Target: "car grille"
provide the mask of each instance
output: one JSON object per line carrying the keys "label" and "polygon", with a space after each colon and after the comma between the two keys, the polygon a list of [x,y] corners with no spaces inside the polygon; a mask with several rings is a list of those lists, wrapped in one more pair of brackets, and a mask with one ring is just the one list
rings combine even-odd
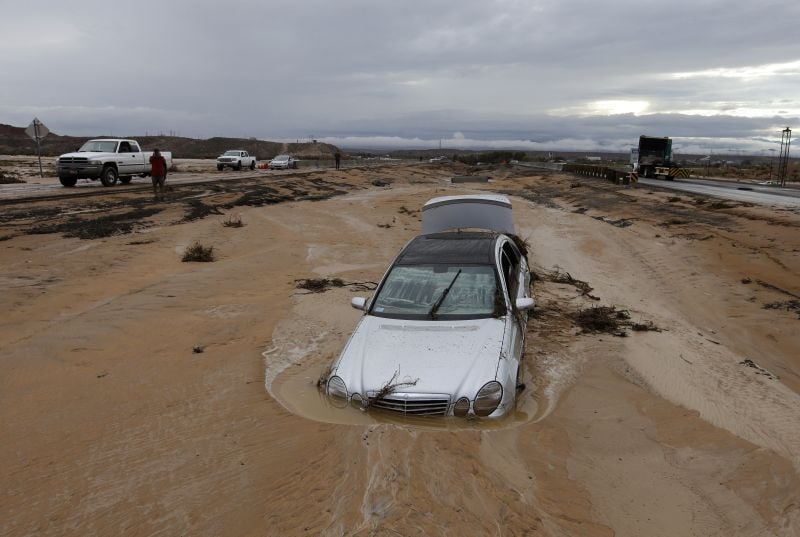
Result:
{"label": "car grille", "polygon": [[88,164],[88,158],[84,157],[62,157],[58,159],[58,164]]}
{"label": "car grille", "polygon": [[446,415],[449,405],[449,397],[441,394],[408,394],[394,393],[371,401],[371,407],[382,410],[410,415],[425,416],[441,416]]}

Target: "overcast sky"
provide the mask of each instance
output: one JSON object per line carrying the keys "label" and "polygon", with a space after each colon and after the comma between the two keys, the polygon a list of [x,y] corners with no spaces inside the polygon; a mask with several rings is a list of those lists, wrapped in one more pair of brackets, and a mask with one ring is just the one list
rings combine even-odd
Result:
{"label": "overcast sky", "polygon": [[766,155],[779,146],[781,128],[800,124],[800,2],[796,0],[612,0],[392,0],[230,0],[110,1],[0,0],[0,122],[25,127],[36,115],[55,133],[77,135],[137,135],[172,132],[191,137],[233,136],[280,140],[316,138],[349,147],[377,146],[442,147],[509,147],[525,149],[627,150],[643,134],[674,137],[678,152],[753,152]]}

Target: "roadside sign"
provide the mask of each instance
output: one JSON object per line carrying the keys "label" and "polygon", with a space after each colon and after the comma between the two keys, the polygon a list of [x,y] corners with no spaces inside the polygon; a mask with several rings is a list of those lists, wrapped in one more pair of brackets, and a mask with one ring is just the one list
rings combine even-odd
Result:
{"label": "roadside sign", "polygon": [[42,139],[50,133],[49,129],[37,118],[35,118],[26,129],[25,131],[28,136],[34,140]]}
{"label": "roadside sign", "polygon": [[43,173],[41,161],[40,140],[44,138],[50,131],[38,118],[34,118],[30,125],[25,130],[26,134],[36,142],[37,148],[37,154],[39,163],[40,177],[43,177]]}

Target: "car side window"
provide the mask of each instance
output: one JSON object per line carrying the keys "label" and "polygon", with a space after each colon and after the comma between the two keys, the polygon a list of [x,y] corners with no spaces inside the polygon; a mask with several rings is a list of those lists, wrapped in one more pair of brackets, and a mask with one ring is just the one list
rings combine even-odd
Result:
{"label": "car side window", "polygon": [[502,248],[502,267],[504,275],[508,288],[509,296],[512,301],[517,297],[518,285],[519,285],[518,276],[520,260],[519,256],[507,241]]}

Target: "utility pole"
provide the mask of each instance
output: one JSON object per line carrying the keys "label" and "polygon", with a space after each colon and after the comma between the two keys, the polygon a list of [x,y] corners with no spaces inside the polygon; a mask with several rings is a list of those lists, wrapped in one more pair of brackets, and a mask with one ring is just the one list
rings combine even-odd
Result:
{"label": "utility pole", "polygon": [[778,168],[778,180],[781,187],[785,187],[787,172],[788,174],[788,168],[789,152],[791,137],[791,129],[788,127],[782,131],[782,136],[781,145]]}

